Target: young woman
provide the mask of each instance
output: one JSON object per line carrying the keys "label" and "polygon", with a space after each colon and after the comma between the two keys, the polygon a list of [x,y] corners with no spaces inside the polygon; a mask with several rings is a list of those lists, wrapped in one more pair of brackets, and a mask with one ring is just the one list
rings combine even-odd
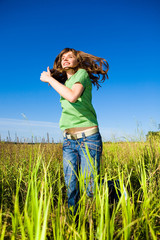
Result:
{"label": "young woman", "polygon": [[[109,67],[107,62],[105,59],[91,55],[81,51],[77,51],[70,48],[66,48],[56,57],[53,68],[50,71],[49,66],[41,75],[40,80],[49,83],[61,96],[60,100],[62,108],[62,113],[60,121],[60,128],[64,131],[63,154],[63,163],[65,182],[67,187],[68,203],[68,207],[74,206],[74,214],[76,211],[78,206],[79,194],[79,185],[78,181],[79,173],[83,174],[85,181],[87,195],[91,197],[93,196],[94,184],[93,163],[95,165],[97,173],[99,175],[100,159],[102,151],[102,143],[101,136],[99,132],[96,114],[92,104],[92,84],[97,86],[98,89],[101,82],[108,78],[107,74]],[[91,158],[93,162],[91,164]]]}

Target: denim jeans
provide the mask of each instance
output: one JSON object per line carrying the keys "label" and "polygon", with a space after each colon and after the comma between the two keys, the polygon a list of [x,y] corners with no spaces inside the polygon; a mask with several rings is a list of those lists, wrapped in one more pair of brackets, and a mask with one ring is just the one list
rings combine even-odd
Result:
{"label": "denim jeans", "polygon": [[[82,138],[76,140],[72,139],[67,139],[67,136],[64,137],[63,148],[63,166],[65,182],[67,189],[68,202],[68,206],[69,208],[73,206],[74,210],[74,214],[75,213],[78,207],[79,195],[80,191],[79,188],[79,184],[78,177],[82,174],[84,178],[84,184],[86,188],[86,192],[89,197],[93,197],[94,187],[94,172],[96,171],[97,174],[99,174],[100,166],[100,159],[102,152],[102,143],[101,136],[99,132],[98,132],[90,136],[86,137],[85,136],[83,132],[82,136]],[[89,182],[87,179],[89,176]]]}

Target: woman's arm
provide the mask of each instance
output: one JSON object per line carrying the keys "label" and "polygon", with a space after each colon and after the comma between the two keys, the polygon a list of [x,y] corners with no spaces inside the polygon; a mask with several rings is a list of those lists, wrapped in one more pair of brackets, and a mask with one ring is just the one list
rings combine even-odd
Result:
{"label": "woman's arm", "polygon": [[61,96],[67,100],[72,103],[76,102],[77,100],[81,95],[84,89],[83,85],[81,83],[77,83],[73,85],[72,89],[69,88],[62,84],[52,77],[48,66],[47,71],[48,72],[42,72],[40,79],[40,80],[44,82],[48,82]]}

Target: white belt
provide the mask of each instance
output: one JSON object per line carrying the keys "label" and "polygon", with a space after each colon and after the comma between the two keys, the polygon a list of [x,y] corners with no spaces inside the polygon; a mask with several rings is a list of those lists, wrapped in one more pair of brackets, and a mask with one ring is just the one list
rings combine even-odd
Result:
{"label": "white belt", "polygon": [[97,126],[96,128],[95,128],[88,130],[88,129],[83,131],[83,132],[75,134],[72,134],[64,132],[64,137],[67,137],[69,139],[75,139],[75,140],[83,137],[83,136],[87,137],[92,135],[98,132],[99,130]]}

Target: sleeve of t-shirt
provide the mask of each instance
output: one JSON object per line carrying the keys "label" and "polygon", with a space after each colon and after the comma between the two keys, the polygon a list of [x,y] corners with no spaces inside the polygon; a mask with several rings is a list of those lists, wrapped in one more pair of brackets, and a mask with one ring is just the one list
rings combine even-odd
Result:
{"label": "sleeve of t-shirt", "polygon": [[78,83],[78,82],[82,84],[84,88],[86,87],[89,79],[89,76],[86,70],[84,69],[79,69],[76,73],[75,80],[74,78],[74,83],[72,84]]}

